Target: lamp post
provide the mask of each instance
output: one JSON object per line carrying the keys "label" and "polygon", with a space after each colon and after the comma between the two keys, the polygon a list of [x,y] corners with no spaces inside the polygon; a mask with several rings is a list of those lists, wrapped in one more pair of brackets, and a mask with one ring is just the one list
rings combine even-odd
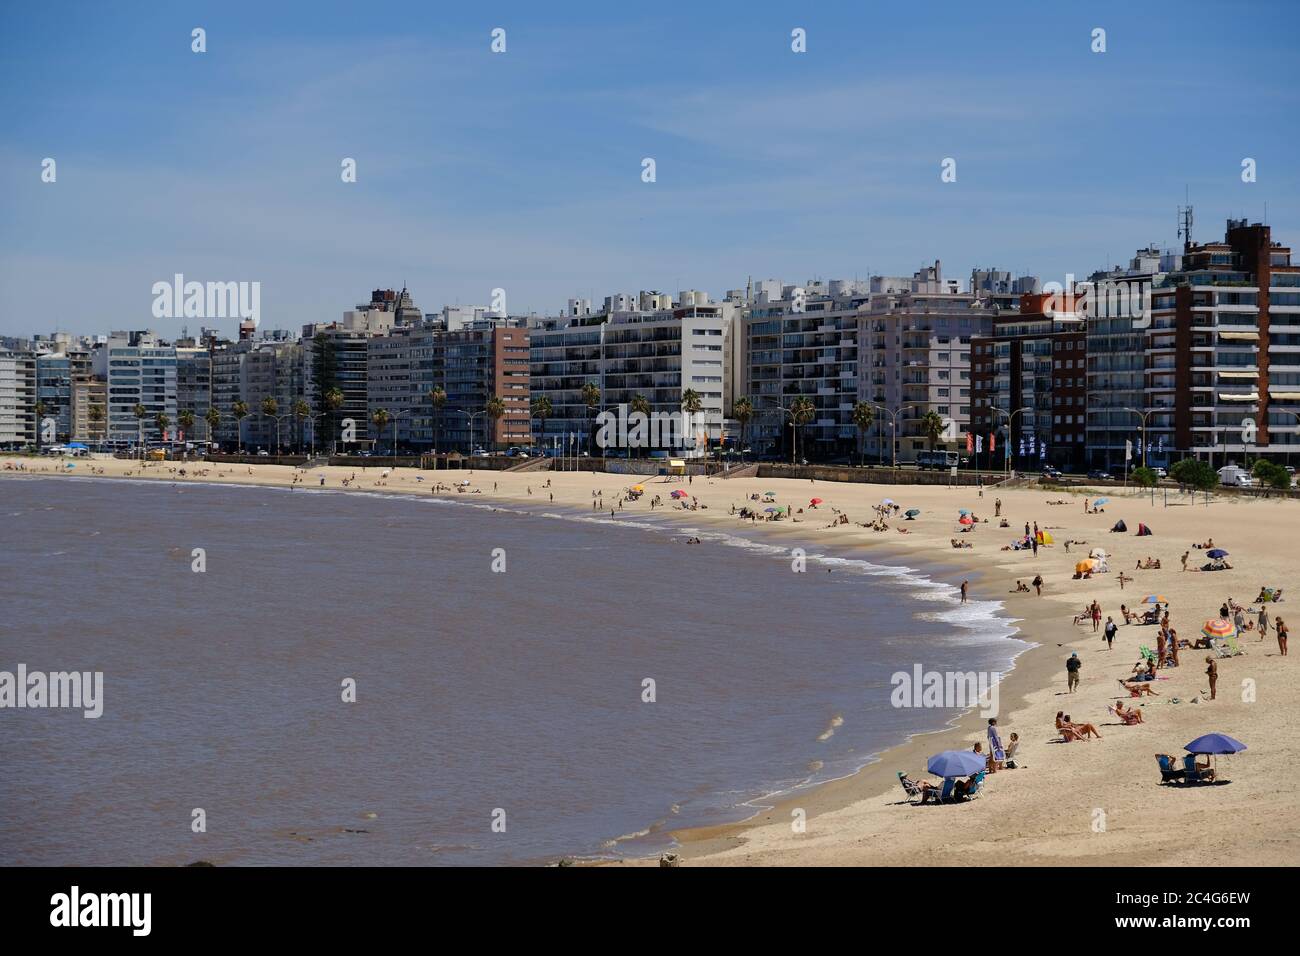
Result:
{"label": "lamp post", "polygon": [[786,415],[790,416],[789,426],[791,429],[791,465],[795,465],[795,457],[796,451],[795,446],[797,439],[796,425],[793,419],[790,409],[773,400],[773,407]]}
{"label": "lamp post", "polygon": [[897,415],[907,408],[912,407],[925,407],[927,403],[912,402],[899,405],[895,410],[880,404],[870,403],[871,407],[876,408],[890,415],[891,422],[891,467],[897,469]]}
{"label": "lamp post", "polygon": [[1155,409],[1144,411],[1131,407],[1124,406],[1123,410],[1133,413],[1139,416],[1141,423],[1142,461],[1142,467],[1146,469],[1147,463],[1147,416],[1152,413]]}
{"label": "lamp post", "polygon": [[1007,434],[1004,446],[1004,473],[1009,474],[1010,470],[1009,464],[1010,460],[1012,428],[1014,420],[1017,415],[1027,411],[1033,411],[1031,406],[1023,406],[1012,411],[1008,411],[995,406],[988,406],[990,412],[1007,416]]}
{"label": "lamp post", "polygon": [[466,415],[470,422],[470,457],[472,458],[473,454],[474,434],[474,420],[478,417],[487,414],[485,410],[471,413],[462,409],[455,409],[461,414]]}

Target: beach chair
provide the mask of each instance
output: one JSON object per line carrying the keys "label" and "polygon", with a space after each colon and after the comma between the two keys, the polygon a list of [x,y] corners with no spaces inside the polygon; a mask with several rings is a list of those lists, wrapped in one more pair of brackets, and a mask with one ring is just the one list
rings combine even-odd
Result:
{"label": "beach chair", "polygon": [[1237,634],[1226,639],[1225,643],[1231,653],[1230,656],[1237,656],[1245,653],[1243,648],[1241,648]]}
{"label": "beach chair", "polygon": [[1145,645],[1141,645],[1139,648],[1139,652],[1141,657],[1148,660],[1156,660],[1156,653],[1149,647]]}
{"label": "beach chair", "polygon": [[898,778],[901,785],[909,798],[919,798],[923,795],[920,787],[916,782],[909,780],[903,772],[898,772]]}
{"label": "beach chair", "polygon": [[1226,640],[1224,641],[1212,642],[1213,648],[1217,657],[1222,658],[1228,658],[1234,656],[1231,648]]}
{"label": "beach chair", "polygon": [[955,783],[955,778],[945,778],[941,789],[937,798],[937,802],[942,803],[951,801]]}
{"label": "beach chair", "polygon": [[965,795],[966,799],[970,799],[978,795],[984,781],[986,775],[986,771],[980,771],[975,777]]}
{"label": "beach chair", "polygon": [[1127,713],[1120,714],[1113,706],[1108,706],[1107,711],[1113,716],[1117,717],[1125,726],[1130,726],[1138,722],[1136,715],[1131,715]]}
{"label": "beach chair", "polygon": [[1183,782],[1189,784],[1214,782],[1214,770],[1199,770],[1195,768],[1196,754],[1188,754],[1183,759]]}
{"label": "beach chair", "polygon": [[1183,780],[1185,776],[1185,771],[1177,768],[1174,758],[1172,756],[1164,754],[1155,755],[1159,765],[1161,773],[1161,783],[1165,784],[1177,782]]}

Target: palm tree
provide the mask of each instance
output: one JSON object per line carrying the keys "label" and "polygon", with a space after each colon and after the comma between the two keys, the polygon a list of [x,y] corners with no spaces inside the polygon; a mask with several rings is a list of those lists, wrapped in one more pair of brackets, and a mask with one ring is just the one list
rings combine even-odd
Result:
{"label": "palm tree", "polygon": [[920,426],[922,431],[927,437],[929,444],[929,450],[933,452],[935,443],[945,430],[945,424],[943,419],[935,410],[929,410],[921,417]]}
{"label": "palm tree", "polygon": [[[92,424],[98,425],[104,422],[106,415],[104,406],[99,404],[93,404],[89,406],[88,414],[89,420]],[[98,433],[100,429],[96,428],[91,431]]]}
{"label": "palm tree", "polygon": [[278,407],[278,402],[272,397],[267,396],[262,402],[260,406],[261,414],[265,417],[274,419],[276,426],[275,453],[279,455],[280,445]]}
{"label": "palm tree", "polygon": [[447,393],[440,384],[432,388],[429,393],[429,398],[435,414],[434,435],[434,444],[435,468],[438,443],[438,437],[442,424],[442,414],[448,400]]}
{"label": "palm tree", "polygon": [[178,424],[185,434],[192,434],[195,423],[195,416],[192,410],[188,409],[184,409],[178,413]]}
{"label": "palm tree", "polygon": [[640,412],[648,417],[651,411],[650,401],[642,394],[638,393],[629,401],[629,407],[632,412]]}
{"label": "palm tree", "polygon": [[865,465],[865,435],[875,421],[875,409],[870,403],[859,401],[853,406],[851,418],[858,431],[860,459],[860,467]]}
{"label": "palm tree", "polygon": [[237,447],[240,454],[242,454],[242,420],[248,416],[250,412],[249,405],[242,400],[236,400],[233,405],[232,409],[232,413],[237,422]]}
{"label": "palm tree", "polygon": [[798,396],[790,405],[790,415],[792,423],[796,426],[794,445],[794,452],[798,455],[799,439],[799,429],[814,420],[816,416],[816,407],[812,400],[806,396]]}
{"label": "palm tree", "polygon": [[495,448],[496,425],[506,412],[506,406],[504,400],[499,397],[494,395],[487,400],[484,411],[493,423],[493,440],[492,444]]}
{"label": "palm tree", "polygon": [[138,444],[142,461],[144,456],[143,447],[143,421],[148,415],[148,410],[143,404],[137,403],[133,408],[133,414],[137,418],[138,436]]}
{"label": "palm tree", "polygon": [[43,400],[37,400],[34,405],[36,442],[36,450],[39,454],[41,440],[42,422],[47,406]]}
{"label": "palm tree", "polygon": [[703,404],[700,395],[693,389],[688,388],[682,393],[681,405],[682,411],[692,418],[701,411]]}
{"label": "palm tree", "polygon": [[210,406],[204,416],[207,426],[207,439],[211,448],[215,431],[221,420],[221,412],[214,406]]}
{"label": "palm tree", "polygon": [[161,440],[165,440],[167,430],[170,424],[170,419],[168,415],[162,412],[160,412],[155,415],[154,423],[159,433]]}
{"label": "palm tree", "polygon": [[332,387],[325,392],[323,396],[324,404],[326,408],[334,417],[334,423],[332,431],[333,440],[336,441],[338,429],[337,413],[341,408],[344,402],[344,395],[340,388]]}
{"label": "palm tree", "polygon": [[304,398],[300,397],[293,403],[292,410],[292,414],[294,419],[297,424],[297,450],[301,454],[303,447],[303,422],[311,415],[311,407]]}
{"label": "palm tree", "polygon": [[581,387],[581,396],[586,409],[588,425],[589,448],[594,446],[594,427],[592,423],[593,412],[601,405],[601,392],[599,386],[593,382],[589,382]]}
{"label": "palm tree", "polygon": [[752,400],[747,397],[742,397],[733,402],[732,416],[740,423],[741,429],[740,443],[743,463],[743,453],[747,443],[747,432],[749,423],[752,419],[754,411]]}
{"label": "palm tree", "polygon": [[[390,419],[390,414],[386,408],[377,408],[371,415],[371,420],[375,427],[377,436],[376,447],[376,452],[378,449],[378,440],[382,439],[383,431]],[[395,436],[393,454],[396,455],[395,444]]]}
{"label": "palm tree", "polygon": [[533,417],[537,418],[541,421],[539,446],[545,454],[545,430],[546,422],[553,412],[553,403],[549,396],[542,395],[531,402],[530,411]]}

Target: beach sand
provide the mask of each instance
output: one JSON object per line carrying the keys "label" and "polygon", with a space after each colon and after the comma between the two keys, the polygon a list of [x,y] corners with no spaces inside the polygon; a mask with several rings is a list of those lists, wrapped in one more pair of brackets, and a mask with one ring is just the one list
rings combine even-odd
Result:
{"label": "beach sand", "polygon": [[[349,491],[431,495],[434,483],[470,480],[471,493],[444,493],[478,503],[553,504],[590,511],[593,491],[603,491],[604,514],[644,515],[651,497],[682,487],[708,508],[694,511],[664,509],[688,526],[735,530],[743,523],[728,510],[754,504],[747,496],[771,490],[779,503],[805,508],[814,496],[825,503],[791,520],[758,523],[757,530],[774,542],[815,551],[831,548],[883,564],[921,561],[951,569],[951,584],[970,578],[972,598],[1001,601],[1034,648],[1021,655],[1000,688],[999,724],[1003,740],[1020,733],[1019,768],[989,775],[981,797],[965,804],[907,807],[895,772],[924,777],[927,755],[984,740],[986,721],[973,711],[942,732],[913,737],[855,775],[800,793],[742,823],[677,833],[684,865],[1257,865],[1300,864],[1300,838],[1295,820],[1300,767],[1300,735],[1291,719],[1300,706],[1300,686],[1271,634],[1263,643],[1253,631],[1242,634],[1243,656],[1218,660],[1218,700],[1207,700],[1206,651],[1182,650],[1180,668],[1162,670],[1156,696],[1130,701],[1116,680],[1132,672],[1140,645],[1155,646],[1156,628],[1121,624],[1120,603],[1135,607],[1151,592],[1169,597],[1172,623],[1182,638],[1193,639],[1229,596],[1248,606],[1262,586],[1283,587],[1288,599],[1270,608],[1271,617],[1290,618],[1300,561],[1296,547],[1300,502],[1214,497],[1209,504],[1158,491],[1155,502],[1110,488],[1104,514],[1084,513],[1084,493],[994,487],[894,486],[754,478],[663,479],[584,472],[394,471],[382,479],[382,463],[366,469],[199,464],[203,477],[176,478],[175,463],[79,460],[72,474],[83,478],[102,468],[105,477],[283,486],[303,474],[305,488],[338,490],[355,473]],[[1216,758],[1225,786],[1162,787],[1154,753],[1182,754],[1185,743],[1211,730],[1226,733],[1248,744],[1245,754]],[[890,531],[830,525],[836,508],[855,522],[872,520],[871,507],[886,497],[923,512],[915,521],[890,520]],[[1181,553],[1209,538],[1231,553],[1232,571],[1181,572]],[[1072,617],[1094,599],[1121,625],[1112,652],[1090,623],[1073,625]],[[1102,739],[1062,744],[1052,722],[1058,709],[1097,726]],[[1057,543],[1033,552],[1000,551],[1030,521],[1049,531]],[[1096,546],[1109,551],[1111,573],[1072,581],[1073,565]],[[1146,723],[1123,727],[1106,709],[1118,699],[1141,706]],[[1084,660],[1079,691],[1067,694],[1065,660],[1073,650]],[[60,463],[46,459],[4,459],[6,469],[22,460],[31,475],[62,473]],[[968,534],[957,534],[959,507],[990,519]],[[618,511],[619,492],[640,480],[648,493]],[[1043,594],[1013,593],[1017,578],[1027,583],[1037,574],[1044,578]],[[1162,570],[1135,570],[1138,559],[1160,558]],[[999,529],[993,516],[996,497],[1011,528]],[[1193,547],[1188,566],[1199,567],[1207,558]],[[1135,536],[1139,521],[1152,526],[1152,537]],[[953,550],[953,537],[971,541],[971,549]],[[630,859],[609,865],[654,865],[656,861]],[[802,833],[792,824],[797,810],[807,819]],[[1129,533],[1107,531],[1121,517]],[[1133,578],[1121,591],[1118,572]],[[1066,540],[1087,541],[1065,552]]]}

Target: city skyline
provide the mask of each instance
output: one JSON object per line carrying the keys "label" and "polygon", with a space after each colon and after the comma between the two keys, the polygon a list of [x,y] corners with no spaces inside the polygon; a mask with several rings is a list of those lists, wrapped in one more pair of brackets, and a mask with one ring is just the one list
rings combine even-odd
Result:
{"label": "city skyline", "polygon": [[[236,321],[154,320],[151,287],[179,272],[200,281],[261,283],[263,326],[292,329],[333,318],[365,288],[408,286],[425,312],[450,304],[489,304],[493,289],[505,288],[510,314],[557,314],[567,299],[643,290],[705,289],[717,298],[747,281],[907,275],[939,258],[950,277],[989,267],[1059,282],[1122,262],[1147,243],[1178,249],[1175,210],[1188,199],[1197,210],[1196,240],[1213,236],[1229,216],[1270,223],[1279,236],[1299,232],[1296,134],[1281,121],[1297,106],[1286,42],[1300,15],[1285,4],[1257,4],[1258,17],[1179,16],[1106,5],[1075,11],[1020,7],[992,16],[946,4],[924,22],[896,9],[795,11],[769,5],[629,13],[589,5],[560,24],[521,5],[479,14],[383,3],[367,17],[291,4],[271,11],[245,4],[123,18],[85,4],[74,17],[27,9],[5,13],[3,106],[10,119],[0,150],[0,175],[8,205],[0,267],[0,335],[153,327],[166,337],[205,323],[234,335]],[[1213,72],[1227,50],[1253,68],[1248,76]],[[1230,121],[1231,137],[1188,119],[1217,111]],[[57,288],[35,320],[31,289]],[[191,52],[192,28],[206,29],[206,53]],[[340,163],[355,158],[357,182],[341,182]],[[807,53],[792,52],[793,29],[805,29]],[[956,182],[941,181],[943,159],[956,159]],[[490,50],[494,28],[505,29],[505,53]],[[642,159],[655,159],[655,182],[642,182]],[[42,182],[44,159],[57,161],[57,180]],[[1255,160],[1256,182],[1243,182],[1243,160]],[[1106,52],[1092,52],[1096,28],[1105,29]]]}

